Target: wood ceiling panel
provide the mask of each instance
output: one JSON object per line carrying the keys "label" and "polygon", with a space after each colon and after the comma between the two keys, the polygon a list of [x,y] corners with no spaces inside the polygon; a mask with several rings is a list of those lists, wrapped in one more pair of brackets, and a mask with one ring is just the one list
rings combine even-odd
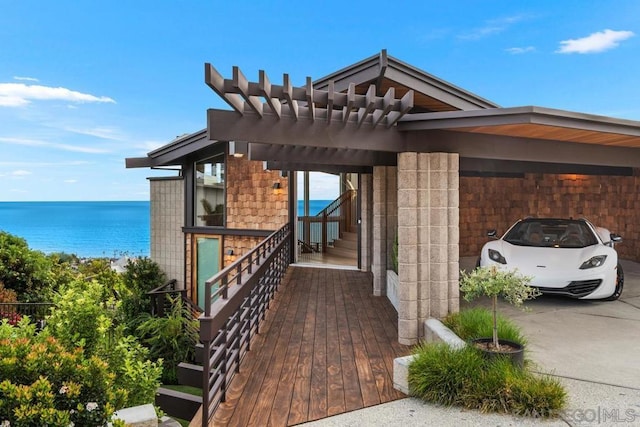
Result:
{"label": "wood ceiling panel", "polygon": [[450,129],[458,131],[527,138],[554,140],[583,143],[627,147],[640,148],[640,137],[635,136],[576,129],[561,127],[526,123],[528,124],[514,124],[491,126],[484,126]]}
{"label": "wood ceiling panel", "polygon": [[[458,111],[458,109],[452,106],[434,98],[419,92],[414,89],[414,106],[431,112],[452,111]],[[405,95],[409,90],[411,89],[391,80],[385,78],[378,89],[380,94],[381,93],[385,94],[390,87],[394,87],[396,95],[399,98]],[[356,86],[356,93],[359,94],[364,95],[372,82],[369,82]]]}

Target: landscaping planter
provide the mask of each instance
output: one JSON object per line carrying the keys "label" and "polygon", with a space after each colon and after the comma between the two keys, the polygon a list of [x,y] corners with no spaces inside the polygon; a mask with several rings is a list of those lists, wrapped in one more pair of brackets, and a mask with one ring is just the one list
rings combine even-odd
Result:
{"label": "landscaping planter", "polygon": [[492,344],[492,338],[480,338],[472,341],[474,347],[481,351],[486,359],[491,359],[497,357],[507,357],[518,367],[523,368],[524,364],[524,346],[521,345],[512,341],[499,339],[498,341],[501,346],[500,350],[489,348]]}

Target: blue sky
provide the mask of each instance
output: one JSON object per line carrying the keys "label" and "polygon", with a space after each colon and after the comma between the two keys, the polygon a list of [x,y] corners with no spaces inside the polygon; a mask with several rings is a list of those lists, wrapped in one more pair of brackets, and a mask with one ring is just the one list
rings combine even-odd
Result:
{"label": "blue sky", "polygon": [[[227,107],[204,83],[203,63],[210,62],[229,79],[232,65],[238,65],[251,81],[263,68],[274,82],[284,73],[290,73],[295,85],[303,85],[307,75],[315,79],[386,49],[389,54],[503,106],[535,105],[640,120],[640,1],[489,1],[351,1],[288,2],[284,1],[84,1],[0,0],[0,201],[45,200],[148,200],[148,176],[162,173],[124,168],[124,158],[141,156],[178,136],[206,127],[205,109]],[[332,198],[318,189],[316,198]]]}

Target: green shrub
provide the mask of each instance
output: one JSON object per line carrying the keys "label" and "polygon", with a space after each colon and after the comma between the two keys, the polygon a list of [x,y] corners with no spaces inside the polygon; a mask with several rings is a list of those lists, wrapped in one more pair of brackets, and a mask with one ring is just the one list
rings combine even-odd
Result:
{"label": "green shrub", "polygon": [[126,291],[121,293],[120,317],[126,329],[127,333],[137,336],[137,328],[145,319],[147,314],[151,314],[151,300],[148,292],[166,282],[166,275],[155,262],[148,258],[144,257],[128,261],[125,273],[123,273],[123,281]]}
{"label": "green shrub", "polygon": [[566,393],[559,381],[551,377],[536,375],[529,371],[517,367],[506,358],[485,359],[476,348],[467,346],[461,349],[454,349],[442,343],[437,344],[424,344],[417,347],[414,361],[410,364],[408,380],[411,394],[428,402],[445,405],[455,405],[484,412],[498,412],[519,415],[533,414],[546,417],[557,415],[566,403]]}
{"label": "green shrub", "polygon": [[181,362],[193,360],[195,346],[198,341],[198,324],[189,311],[182,305],[182,301],[179,297],[171,300],[171,310],[163,317],[149,317],[137,328],[143,343],[149,347],[151,358],[155,360],[163,359],[163,368],[162,383],[173,384],[177,383],[177,365]]}
{"label": "green shrub", "polygon": [[46,301],[42,294],[51,288],[55,288],[57,284],[54,276],[51,272],[53,265],[52,261],[41,252],[29,249],[28,245],[25,239],[0,231],[0,280],[7,288],[16,291],[19,301],[30,302]]}
{"label": "green shrub", "polygon": [[0,378],[4,379],[0,384],[0,424],[9,422],[11,426],[65,426],[73,424],[80,426],[105,425],[116,408],[116,403],[123,400],[121,390],[114,386],[114,375],[109,371],[107,363],[97,357],[87,357],[81,348],[69,351],[55,338],[45,334],[35,335],[35,329],[26,322],[16,328],[10,326],[5,322],[0,325]]}
{"label": "green shrub", "polygon": [[[469,342],[475,339],[491,337],[493,332],[493,322],[492,313],[487,309],[478,307],[464,310],[457,313],[450,313],[443,321],[444,324],[463,340]],[[523,345],[527,345],[527,340],[519,326],[509,319],[501,315],[498,315],[498,333],[501,339],[508,340]]]}
{"label": "green shrub", "polygon": [[91,355],[95,354],[98,346],[103,344],[103,340],[108,339],[113,331],[113,320],[116,303],[114,299],[104,300],[104,287],[96,281],[88,281],[81,279],[77,279],[63,287],[54,297],[55,308],[47,319],[46,331],[54,336],[69,349],[76,347],[83,347],[86,354]]}
{"label": "green shrub", "polygon": [[162,373],[162,362],[153,362],[149,360],[149,350],[141,345],[134,336],[127,336],[119,339],[117,343],[103,352],[104,359],[108,361],[110,368],[115,374],[114,385],[116,389],[126,391],[126,395],[120,396],[124,399],[118,403],[118,407],[128,407],[146,404],[154,402],[156,392],[159,386]]}

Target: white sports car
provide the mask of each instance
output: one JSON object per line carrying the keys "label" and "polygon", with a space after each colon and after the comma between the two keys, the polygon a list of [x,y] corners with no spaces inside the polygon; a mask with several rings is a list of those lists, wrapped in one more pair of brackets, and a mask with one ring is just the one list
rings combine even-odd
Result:
{"label": "white sports car", "polygon": [[622,240],[620,236],[611,233],[606,229],[593,226],[588,220],[581,219],[527,218],[515,223],[501,238],[497,238],[495,230],[488,231],[488,235],[496,240],[490,241],[483,246],[479,262],[480,266],[494,265],[502,269],[517,269],[521,274],[533,277],[531,285],[537,287],[542,293],[561,295],[582,299],[597,299],[618,300],[623,288],[624,276],[614,245]]}

